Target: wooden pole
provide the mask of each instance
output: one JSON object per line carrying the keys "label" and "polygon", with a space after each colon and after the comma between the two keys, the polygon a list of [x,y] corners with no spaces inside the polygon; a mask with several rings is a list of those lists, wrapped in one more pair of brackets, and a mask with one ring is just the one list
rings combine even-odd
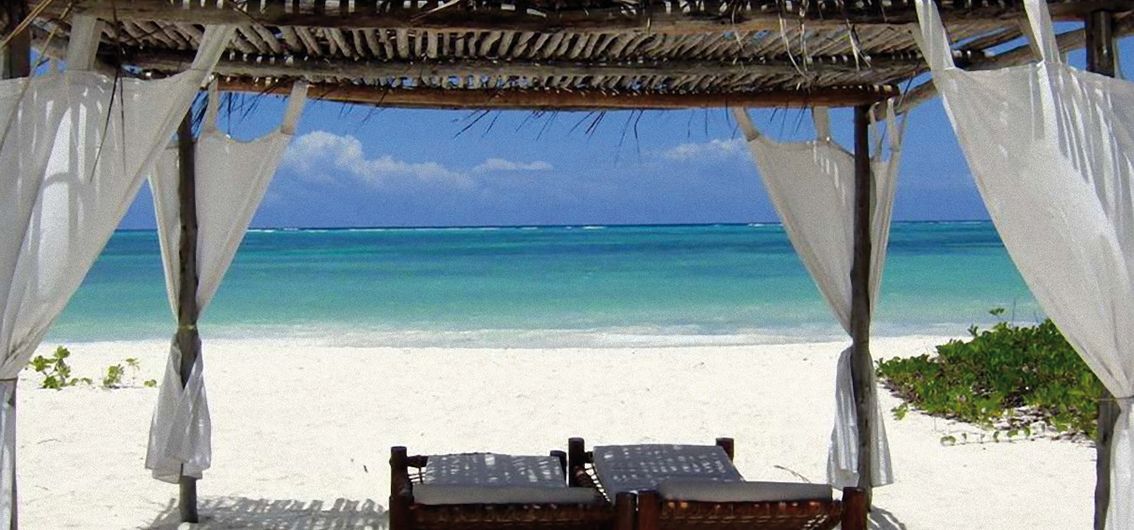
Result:
{"label": "wooden pole", "polygon": [[[1105,387],[1101,392],[1098,409],[1096,474],[1094,530],[1104,530],[1110,498],[1110,471],[1112,460],[1112,446],[1114,429],[1120,410],[1112,394]],[[1117,69],[1117,53],[1114,16],[1112,12],[1099,10],[1088,14],[1085,19],[1087,70],[1106,76],[1115,77]]]}
{"label": "wooden pole", "polygon": [[[199,353],[200,342],[197,329],[197,321],[199,313],[196,296],[198,284],[197,255],[197,215],[195,185],[195,145],[192,129],[192,110],[186,113],[178,129],[179,181],[178,189],[181,229],[179,239],[179,254],[180,280],[178,292],[178,328],[176,334],[176,342],[181,353],[180,374],[183,387],[187,382]],[[179,509],[182,522],[198,523],[196,479],[182,474],[179,481],[180,490]]]}
{"label": "wooden pole", "polygon": [[852,298],[851,312],[852,358],[852,376],[855,399],[858,433],[858,459],[859,486],[862,490],[869,509],[872,495],[872,477],[871,410],[874,405],[874,390],[869,373],[873,369],[869,351],[869,333],[871,317],[870,296],[871,219],[873,190],[873,177],[871,173],[868,130],[870,107],[865,105],[854,107],[855,180],[853,260],[851,274]]}
{"label": "wooden pole", "polygon": [[[31,39],[29,31],[25,31],[10,40],[7,47],[0,52],[0,78],[7,79],[26,77],[30,76],[30,51]],[[28,5],[25,0],[5,2],[3,16],[7,22],[4,32],[4,36],[10,34],[28,14]],[[10,447],[12,467],[10,503],[10,530],[18,529],[18,502],[16,472],[16,447]],[[12,422],[16,422],[18,380],[12,382],[13,388],[8,404]]]}
{"label": "wooden pole", "polygon": [[[12,37],[0,57],[3,66],[0,73],[5,80],[30,76],[30,61],[31,33],[28,29]],[[13,0],[4,2],[3,15],[7,23],[4,29],[3,35],[7,35],[14,31],[29,13],[27,0]]]}

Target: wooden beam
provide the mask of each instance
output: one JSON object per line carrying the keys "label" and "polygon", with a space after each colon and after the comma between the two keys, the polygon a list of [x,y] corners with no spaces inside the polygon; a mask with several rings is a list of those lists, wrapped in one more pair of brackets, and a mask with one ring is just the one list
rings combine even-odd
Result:
{"label": "wooden beam", "polygon": [[[1024,44],[1011,50],[989,57],[975,57],[967,69],[972,70],[991,70],[1025,64],[1036,60],[1030,44]],[[931,79],[906,92],[896,109],[899,114],[907,112],[936,96],[937,92]],[[1085,46],[1087,39],[1085,30],[1080,29],[1062,33],[1057,36],[1057,43],[1061,53],[1067,53]],[[1116,19],[1112,32],[1113,38],[1119,38],[1134,35],[1134,15],[1128,14],[1120,19]],[[927,70],[923,68],[917,74],[923,73]]]}
{"label": "wooden beam", "polygon": [[[595,91],[458,89],[436,89],[432,88],[394,89],[375,86],[313,84],[309,92],[312,99],[396,108],[511,110],[673,110],[703,108],[748,107],[771,107],[850,106],[874,103],[899,94],[898,89],[892,86],[857,88],[826,88],[808,92],[784,90],[744,93],[673,94],[669,93],[616,93]],[[262,94],[286,95],[291,88],[283,85],[263,85],[244,79],[222,79],[219,84],[221,90]]]}
{"label": "wooden beam", "polygon": [[[30,74],[30,54],[31,38],[28,30],[12,36],[4,49],[0,51],[0,77],[7,79],[26,77]],[[29,13],[27,0],[12,0],[4,3],[2,16],[7,23],[2,35],[7,36],[14,31]]]}
{"label": "wooden beam", "polygon": [[[631,61],[606,63],[592,62],[475,59],[434,61],[424,60],[404,61],[359,61],[344,59],[306,58],[275,56],[246,56],[240,59],[220,60],[213,71],[221,76],[292,78],[302,76],[316,78],[381,79],[395,77],[420,78],[462,76],[521,77],[525,78],[593,76],[640,77],[663,76],[676,78],[686,76],[738,76],[755,74],[772,76],[815,77],[828,74],[855,75],[877,78],[880,73],[903,76],[925,64],[919,55],[910,53],[880,55],[872,57],[869,66],[857,64],[854,57],[846,55],[815,57],[805,73],[789,60],[750,61],[743,62],[696,60]],[[182,71],[192,62],[193,56],[189,53],[140,51],[136,53],[127,52],[125,62],[143,69],[170,73]],[[971,60],[963,59],[960,64],[968,64]]]}
{"label": "wooden beam", "polygon": [[870,106],[861,105],[854,108],[854,140],[855,180],[853,226],[854,239],[851,278],[851,300],[852,372],[858,431],[858,486],[864,493],[867,508],[871,505],[873,447],[871,443],[872,415],[875,393],[870,373],[873,369],[869,348],[870,324],[871,320],[870,277],[872,248],[871,231],[874,185],[870,161],[869,122]]}
{"label": "wooden beam", "polygon": [[[197,249],[197,217],[195,179],[195,145],[192,128],[192,111],[188,110],[178,129],[179,182],[178,191],[181,229],[179,236],[179,254],[180,280],[178,288],[178,327],[175,339],[181,354],[180,376],[183,387],[187,383],[200,350],[200,341],[197,328],[199,310],[196,297],[198,284]],[[179,480],[179,510],[182,522],[198,523],[196,479],[183,474]]]}
{"label": "wooden beam", "polygon": [[[785,19],[789,24],[805,22],[809,29],[844,27],[848,24],[872,24],[894,26],[916,23],[916,13],[912,3],[890,7],[885,10],[849,7],[836,10],[809,10],[803,18],[793,15],[784,16],[779,9],[765,9],[761,3],[751,9],[719,9],[715,11],[647,10],[640,4],[619,4],[610,6],[578,6],[538,13],[479,4],[474,10],[455,3],[446,9],[395,9],[374,11],[367,8],[358,9],[349,15],[310,8],[297,12],[270,10],[247,11],[238,7],[239,3],[225,2],[223,6],[195,6],[167,0],[77,0],[73,8],[75,13],[88,13],[107,20],[156,21],[192,24],[246,24],[253,21],[272,26],[334,27],[343,29],[414,28],[454,32],[497,31],[534,31],[538,32],[591,31],[613,32],[632,31],[672,34],[685,34],[730,31],[779,31]],[[995,21],[1014,21],[1023,15],[1021,4],[958,8],[950,3],[942,6],[941,13],[946,23],[984,20]],[[1051,4],[1052,17],[1058,20],[1077,19],[1086,13],[1100,9],[1130,10],[1129,3],[1122,0],[1086,0]],[[48,16],[59,17],[71,2],[55,2],[45,10]]]}
{"label": "wooden beam", "polygon": [[[1113,464],[1113,438],[1115,426],[1121,411],[1112,393],[1105,388],[1101,391],[1098,409],[1096,451],[1096,486],[1094,494],[1095,510],[1093,523],[1095,530],[1104,530],[1110,502],[1111,477],[1111,468]],[[1118,64],[1114,14],[1108,11],[1097,11],[1085,16],[1085,39],[1087,66],[1088,71],[1111,77],[1116,77]]]}

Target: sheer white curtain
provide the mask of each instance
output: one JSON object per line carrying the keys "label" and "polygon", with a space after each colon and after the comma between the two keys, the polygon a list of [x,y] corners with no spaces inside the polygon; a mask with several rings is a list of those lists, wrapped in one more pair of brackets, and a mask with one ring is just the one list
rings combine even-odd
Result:
{"label": "sheer white curtain", "polygon": [[[843,328],[849,335],[851,320],[851,272],[854,245],[853,218],[855,187],[854,155],[841,147],[831,138],[827,108],[813,108],[816,138],[809,142],[779,143],[760,134],[745,111],[738,109],[734,112],[744,132],[757,167],[791,242]],[[871,221],[872,250],[869,293],[872,306],[877,298],[888,240],[893,200],[900,155],[901,127],[894,115],[893,101],[886,103],[887,121],[870,126],[878,144],[871,162],[875,183]],[[839,357],[836,384],[836,415],[828,461],[828,482],[837,487],[858,486],[858,426],[851,374],[852,348],[848,346]],[[872,410],[872,485],[885,485],[893,482],[889,450],[882,416],[876,402]],[[881,140],[887,137],[890,156],[884,160]],[[872,371],[869,378],[873,385]]]}
{"label": "sheer white curtain", "polygon": [[[291,138],[306,98],[306,83],[297,83],[293,88],[281,128],[253,141],[240,143],[217,130],[216,120],[219,103],[215,84],[209,89],[209,100],[200,138],[196,142],[196,185],[198,224],[197,254],[199,281],[196,297],[201,313],[208,306],[229,266]],[[181,475],[200,478],[211,462],[211,426],[203,377],[202,355],[197,356],[187,383],[183,387],[181,381],[181,353],[174,338],[151,424],[145,467],[159,480],[176,483]],[[179,278],[180,201],[178,193],[179,171],[177,148],[171,148],[162,154],[149,181],[152,188],[170,307],[176,319]]]}
{"label": "sheer white curtain", "polygon": [[76,30],[68,55],[72,60],[67,71],[43,76],[0,81],[0,173],[0,287],[0,392],[4,399],[0,412],[3,443],[0,447],[0,525],[9,526],[16,508],[14,498],[15,403],[16,378],[97,257],[135,195],[145,173],[151,167],[232,35],[225,27],[208,27],[190,71],[165,79],[152,81],[118,79],[83,69],[92,65],[100,32],[96,19],[77,15],[71,21]]}
{"label": "sheer white curtain", "polygon": [[985,203],[1009,253],[1039,303],[1102,382],[1119,400],[1121,411],[1114,433],[1108,530],[1134,529],[1134,458],[1132,404],[1134,393],[1134,145],[1134,83],[1073,69],[1062,62],[1045,2],[1026,0],[1028,19],[1043,59],[1037,63],[991,71],[967,72],[955,67],[940,16],[932,1],[918,0],[919,28],[915,33]]}

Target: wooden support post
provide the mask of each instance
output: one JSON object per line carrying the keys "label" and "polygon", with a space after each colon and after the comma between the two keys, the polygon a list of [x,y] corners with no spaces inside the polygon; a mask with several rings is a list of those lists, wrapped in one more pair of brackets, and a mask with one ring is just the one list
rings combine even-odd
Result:
{"label": "wooden support post", "polygon": [[[1098,409],[1096,476],[1094,530],[1104,530],[1110,498],[1110,471],[1112,456],[1112,446],[1114,429],[1120,410],[1112,394],[1105,387],[1101,393]],[[1114,14],[1108,11],[1095,11],[1085,16],[1086,51],[1088,70],[1105,76],[1114,77],[1117,71],[1117,53]]]}
{"label": "wooden support post", "polygon": [[[25,31],[10,40],[6,48],[0,51],[0,79],[12,79],[30,76],[30,48],[31,40],[30,31]],[[7,23],[2,35],[9,35],[22,22],[29,12],[27,0],[5,1],[3,16]],[[18,502],[16,472],[16,447],[9,447],[11,454],[12,470],[10,500],[10,528],[14,530],[18,528]],[[16,422],[18,381],[14,381],[11,396],[7,404],[10,408],[10,421]]]}
{"label": "wooden support post", "polygon": [[[197,215],[195,185],[195,144],[192,128],[192,113],[190,109],[185,115],[178,130],[179,182],[178,190],[181,229],[179,237],[179,260],[180,282],[178,288],[178,327],[175,340],[181,353],[180,378],[184,389],[199,354],[200,342],[197,329],[197,321],[199,313],[196,296],[198,284],[197,253]],[[179,509],[182,522],[198,523],[196,479],[183,474],[178,481],[180,486]]]}
{"label": "wooden support post", "polygon": [[580,485],[577,473],[581,472],[585,472],[586,459],[585,452],[585,442],[583,438],[573,437],[568,440],[568,466],[567,475],[568,485],[572,487],[576,487]]}
{"label": "wooden support post", "polygon": [[859,486],[862,490],[869,509],[872,492],[872,476],[871,411],[874,406],[875,394],[869,372],[873,370],[869,350],[869,335],[871,316],[870,298],[871,217],[872,213],[873,177],[871,173],[869,147],[869,106],[861,105],[854,107],[855,182],[853,235],[854,239],[851,278],[852,291],[851,332],[853,345],[852,372],[858,431],[858,459]]}
{"label": "wooden support post", "polygon": [[[7,79],[26,77],[30,75],[31,47],[31,30],[25,30],[11,38],[0,56],[2,63],[0,70],[0,77]],[[5,36],[13,32],[29,13],[27,0],[13,0],[4,2],[3,13],[4,20],[8,22],[5,27],[2,35]]]}

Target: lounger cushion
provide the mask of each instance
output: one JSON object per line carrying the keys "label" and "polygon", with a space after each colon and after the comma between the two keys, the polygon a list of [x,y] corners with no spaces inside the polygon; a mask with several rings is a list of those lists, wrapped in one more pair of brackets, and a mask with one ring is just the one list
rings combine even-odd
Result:
{"label": "lounger cushion", "polygon": [[573,487],[519,486],[482,486],[446,485],[419,484],[413,487],[414,502],[427,505],[488,504],[587,504],[599,502],[598,491],[591,488]]}
{"label": "lounger cushion", "polygon": [[825,484],[792,483],[784,482],[726,482],[699,480],[676,479],[663,481],[658,488],[658,492],[662,499],[707,502],[743,502],[815,500],[830,501],[832,497],[832,488]]}
{"label": "lounger cushion", "polygon": [[705,481],[728,482],[741,482],[743,478],[720,446],[653,444],[638,445],[596,446],[593,451],[595,472],[608,497],[612,498],[622,492],[634,492],[647,489],[657,489],[663,481],[688,479]]}
{"label": "lounger cushion", "polygon": [[422,483],[433,485],[494,486],[566,487],[566,479],[559,459],[551,456],[517,456],[489,453],[467,453],[465,454],[433,455],[429,456],[423,472]]}

